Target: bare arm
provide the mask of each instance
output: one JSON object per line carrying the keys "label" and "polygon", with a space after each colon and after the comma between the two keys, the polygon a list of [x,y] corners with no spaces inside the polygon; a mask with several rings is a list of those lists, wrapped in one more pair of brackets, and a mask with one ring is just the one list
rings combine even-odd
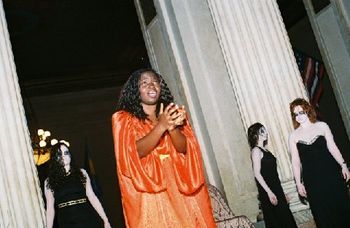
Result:
{"label": "bare arm", "polygon": [[[158,117],[158,121],[156,125],[147,135],[140,139],[136,142],[137,150],[140,157],[143,157],[147,155],[158,145],[159,141],[165,132],[169,131],[170,136],[174,146],[180,153],[185,153],[186,149],[186,138],[177,127],[178,125],[182,125],[185,112],[177,113],[176,111],[179,109],[177,105],[170,103],[163,111],[163,104],[161,104],[160,112]],[[181,120],[177,121],[177,119],[178,118]]]}
{"label": "bare arm", "polygon": [[47,185],[48,179],[46,179],[44,184],[44,188],[46,201],[46,218],[47,228],[52,228],[53,226],[54,218],[55,214],[54,203],[55,201],[53,193],[49,188]]}
{"label": "bare arm", "polygon": [[111,227],[109,223],[108,219],[101,204],[99,200],[95,194],[92,188],[90,179],[87,173],[84,169],[81,169],[82,172],[86,178],[86,193],[87,197],[91,204],[102,219],[104,222],[104,228]]}
{"label": "bare arm", "polygon": [[292,135],[289,139],[289,146],[291,154],[292,162],[292,167],[296,184],[301,184],[301,165],[299,156],[295,141],[293,136]]}
{"label": "bare arm", "polygon": [[325,137],[327,142],[327,147],[330,152],[334,158],[338,163],[341,167],[344,163],[344,160],[336,144],[335,143],[333,136],[329,127],[327,124],[322,122],[323,123],[320,123],[325,133]]}
{"label": "bare arm", "polygon": [[169,132],[172,142],[177,151],[184,154],[186,153],[187,144],[187,140],[185,135],[183,134],[179,128],[176,128],[170,131]]}
{"label": "bare arm", "polygon": [[289,139],[289,148],[291,153],[292,161],[292,168],[296,184],[298,191],[301,196],[306,197],[306,191],[304,186],[301,182],[301,165],[300,158],[298,152],[298,151],[294,137],[294,135],[292,134]]}
{"label": "bare arm", "polygon": [[321,126],[325,133],[325,137],[327,142],[327,147],[331,154],[340,166],[341,166],[343,175],[347,182],[350,178],[350,173],[347,167],[347,165],[334,140],[333,135],[329,127],[326,123],[322,122],[319,122],[320,126]]}
{"label": "bare arm", "polygon": [[137,150],[138,153],[140,158],[141,158],[149,154],[158,144],[160,139],[164,133],[167,129],[165,127],[158,123],[147,135],[140,139],[136,142]]}

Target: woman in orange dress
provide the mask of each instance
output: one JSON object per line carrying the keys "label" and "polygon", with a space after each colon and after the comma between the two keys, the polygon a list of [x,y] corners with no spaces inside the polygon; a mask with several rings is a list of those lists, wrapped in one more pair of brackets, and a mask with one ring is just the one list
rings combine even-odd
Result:
{"label": "woman in orange dress", "polygon": [[127,227],[177,227],[181,228],[204,227],[216,227],[212,213],[210,201],[204,176],[201,155],[198,143],[188,122],[184,108],[173,103],[173,97],[162,77],[152,69],[142,69],[134,72],[130,77],[122,89],[118,104],[117,112],[112,116],[112,126],[119,183],[121,191],[124,214]]}

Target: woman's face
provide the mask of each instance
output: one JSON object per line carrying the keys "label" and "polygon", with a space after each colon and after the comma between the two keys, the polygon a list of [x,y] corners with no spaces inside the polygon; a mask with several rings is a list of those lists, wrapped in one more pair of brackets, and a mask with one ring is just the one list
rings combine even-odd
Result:
{"label": "woman's face", "polygon": [[268,139],[268,133],[265,127],[263,126],[259,129],[258,133],[262,140],[264,141]]}
{"label": "woman's face", "polygon": [[64,146],[66,145],[62,145],[61,144],[60,149],[62,152],[61,157],[63,165],[70,165],[71,161],[71,155],[69,151],[68,147]]}
{"label": "woman's face", "polygon": [[151,105],[156,105],[160,96],[161,89],[160,82],[157,76],[152,72],[143,72],[141,76],[139,82],[139,89],[141,101],[142,104]]}
{"label": "woman's face", "polygon": [[296,121],[300,124],[305,123],[308,119],[307,113],[305,112],[301,106],[296,106],[293,111],[295,118]]}

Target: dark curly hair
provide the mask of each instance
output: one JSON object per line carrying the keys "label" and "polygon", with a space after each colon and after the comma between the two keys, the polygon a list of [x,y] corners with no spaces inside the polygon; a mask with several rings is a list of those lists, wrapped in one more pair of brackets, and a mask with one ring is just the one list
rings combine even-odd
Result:
{"label": "dark curly hair", "polygon": [[[68,148],[69,150],[69,147],[64,143],[59,143],[55,144],[52,148],[51,153],[51,157],[49,162],[49,166],[48,179],[47,185],[51,191],[55,192],[57,190],[67,181],[68,177],[66,172],[64,168],[64,165],[62,159],[62,154],[61,147],[62,145]],[[80,181],[85,185],[86,181],[86,178],[78,167],[76,166],[75,161],[71,153],[70,152],[71,158],[70,169],[70,173],[69,177],[75,178],[76,179]]]}
{"label": "dark curly hair", "polygon": [[298,128],[300,124],[296,121],[295,116],[296,118],[294,111],[295,107],[300,106],[306,113],[310,121],[310,122],[314,123],[317,121],[317,117],[316,112],[313,106],[303,98],[297,98],[290,103],[290,113],[292,118],[294,129]]}
{"label": "dark curly hair", "polygon": [[133,72],[127,81],[124,85],[120,94],[117,107],[117,111],[123,110],[128,112],[140,119],[143,120],[147,119],[147,114],[145,113],[141,104],[140,92],[139,91],[139,81],[142,74],[146,72],[150,72],[154,74],[158,78],[160,82],[161,90],[160,96],[157,103],[156,111],[156,115],[158,115],[161,102],[165,107],[169,104],[174,101],[173,94],[172,96],[171,92],[163,78],[163,77],[154,70],[150,68],[146,68],[144,69],[140,69]]}
{"label": "dark curly hair", "polygon": [[[250,146],[251,149],[253,149],[257,144],[259,137],[259,130],[263,127],[265,127],[260,123],[258,122],[253,124],[248,128],[247,132],[248,138],[248,142]],[[264,147],[267,143],[267,140],[264,141]]]}

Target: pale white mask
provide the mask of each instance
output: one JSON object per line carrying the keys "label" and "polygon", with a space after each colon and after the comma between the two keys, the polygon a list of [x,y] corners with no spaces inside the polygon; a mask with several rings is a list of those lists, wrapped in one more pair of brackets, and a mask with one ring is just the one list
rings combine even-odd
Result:
{"label": "pale white mask", "polygon": [[294,112],[295,118],[295,120],[300,124],[305,123],[303,122],[307,121],[308,117],[306,112],[302,111],[296,111]]}
{"label": "pale white mask", "polygon": [[263,140],[267,140],[268,137],[268,133],[265,127],[261,127],[258,132],[260,137],[262,137]]}

